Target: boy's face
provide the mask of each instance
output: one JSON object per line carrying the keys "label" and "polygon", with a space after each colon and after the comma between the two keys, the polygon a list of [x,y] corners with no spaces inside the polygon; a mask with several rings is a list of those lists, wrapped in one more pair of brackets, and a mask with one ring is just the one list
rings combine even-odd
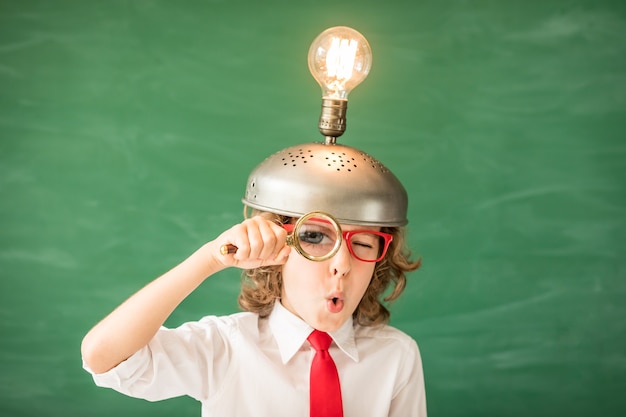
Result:
{"label": "boy's face", "polygon": [[[282,270],[283,283],[281,304],[290,311],[318,330],[329,332],[337,330],[350,318],[360,302],[370,283],[376,263],[372,262],[364,262],[354,258],[348,250],[346,242],[342,242],[340,249],[334,257],[322,262],[315,262],[308,260],[293,250]],[[379,231],[380,228],[346,225],[341,225],[343,231],[360,230],[368,230]]]}

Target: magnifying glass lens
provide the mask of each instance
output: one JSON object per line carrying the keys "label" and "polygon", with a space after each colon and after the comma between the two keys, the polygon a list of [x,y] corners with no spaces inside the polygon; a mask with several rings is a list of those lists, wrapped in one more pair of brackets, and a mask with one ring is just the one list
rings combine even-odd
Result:
{"label": "magnifying glass lens", "polygon": [[296,223],[292,234],[293,238],[293,245],[300,254],[309,260],[318,261],[326,260],[335,255],[341,244],[341,238],[342,234],[340,226],[334,218],[327,213],[319,212],[313,212],[307,214],[299,219]]}
{"label": "magnifying glass lens", "polygon": [[325,257],[333,251],[337,242],[336,231],[330,223],[324,223],[317,219],[311,219],[301,224],[298,230],[294,231],[295,236],[296,236],[305,255],[307,254],[312,257]]}

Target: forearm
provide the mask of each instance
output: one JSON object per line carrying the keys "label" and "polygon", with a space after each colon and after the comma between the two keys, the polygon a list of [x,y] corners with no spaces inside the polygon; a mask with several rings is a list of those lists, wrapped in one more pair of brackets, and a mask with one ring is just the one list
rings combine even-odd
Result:
{"label": "forearm", "polygon": [[126,359],[149,342],[175,308],[209,276],[224,268],[209,255],[211,251],[209,242],[181,263],[137,292],[96,325],[83,339],[81,350],[83,358],[92,371],[99,373],[107,371]]}
{"label": "forearm", "polygon": [[[180,264],[152,282],[136,293],[94,327],[84,338],[81,348],[83,358],[88,366],[93,372],[100,373],[106,372],[128,358],[148,343],[175,308],[208,277],[227,267],[235,267],[243,269],[254,269],[262,266],[283,264],[289,256],[290,248],[285,245],[286,231],[280,226],[260,217],[253,217],[225,231],[213,241],[206,244]],[[235,254],[223,255],[219,249],[222,244],[232,244],[238,248]]]}

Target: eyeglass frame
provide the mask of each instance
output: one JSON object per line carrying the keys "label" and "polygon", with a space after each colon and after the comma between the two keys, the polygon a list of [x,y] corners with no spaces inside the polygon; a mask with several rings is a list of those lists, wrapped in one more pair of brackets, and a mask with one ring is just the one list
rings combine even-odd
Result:
{"label": "eyeglass frame", "polygon": [[[393,235],[388,233],[378,231],[362,230],[355,230],[351,231],[342,231],[342,236],[343,240],[347,242],[347,246],[349,251],[353,257],[363,262],[379,262],[384,258],[393,239]],[[375,235],[383,238],[383,246],[380,255],[377,259],[373,260],[368,260],[360,258],[354,251],[351,241],[351,237],[360,233],[366,233]]]}

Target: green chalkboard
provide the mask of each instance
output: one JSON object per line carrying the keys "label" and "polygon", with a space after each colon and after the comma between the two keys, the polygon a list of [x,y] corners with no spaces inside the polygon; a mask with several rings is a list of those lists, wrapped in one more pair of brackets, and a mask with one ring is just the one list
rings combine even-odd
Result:
{"label": "green chalkboard", "polygon": [[[626,416],[626,171],[626,3],[617,0],[333,1],[70,1],[0,1],[0,416],[199,416],[199,405],[186,397],[153,404],[95,387],[81,367],[79,345],[86,331],[125,298],[241,218],[241,200],[248,172],[266,156],[291,145],[322,139],[317,130],[321,92],[307,71],[306,56],[310,42],[322,30],[335,24],[355,27],[369,39],[375,56],[370,77],[351,94],[347,131],[340,141],[376,156],[403,181],[409,194],[410,245],[423,259],[423,269],[411,275],[406,293],[392,308],[392,323],[417,339],[423,355],[429,412],[434,416]],[[233,269],[210,279],[182,304],[167,323],[174,325],[206,315],[236,312],[239,274]]]}

